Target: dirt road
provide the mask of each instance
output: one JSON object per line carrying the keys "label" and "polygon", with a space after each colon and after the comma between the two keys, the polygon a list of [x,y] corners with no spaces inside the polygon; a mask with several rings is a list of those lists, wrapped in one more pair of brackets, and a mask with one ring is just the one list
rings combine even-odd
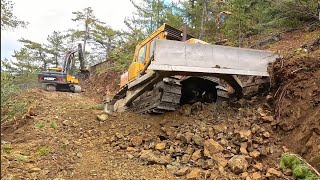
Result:
{"label": "dirt road", "polygon": [[134,122],[139,129],[153,122],[142,123],[133,116],[126,122],[120,121],[125,115],[120,115],[117,117],[110,117],[104,122],[98,121],[96,115],[103,112],[97,109],[97,104],[87,97],[77,94],[58,92],[47,92],[39,89],[35,89],[23,95],[33,100],[29,114],[33,115],[26,119],[21,119],[3,126],[2,136],[2,146],[6,147],[5,152],[1,153],[1,174],[4,179],[37,179],[52,179],[57,178],[72,179],[169,179],[173,177],[164,167],[159,165],[145,166],[135,158],[130,159],[126,152],[120,151],[116,148],[111,148],[108,142],[116,130],[119,133],[126,133],[131,128]]}

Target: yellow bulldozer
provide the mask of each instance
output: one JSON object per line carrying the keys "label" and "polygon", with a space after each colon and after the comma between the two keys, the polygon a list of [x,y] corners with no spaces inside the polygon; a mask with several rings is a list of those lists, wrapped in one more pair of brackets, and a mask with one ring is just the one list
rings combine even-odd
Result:
{"label": "yellow bulldozer", "polygon": [[211,103],[216,101],[218,97],[228,97],[226,91],[220,84],[221,78],[234,89],[233,94],[237,96],[242,96],[242,84],[236,75],[264,76],[268,76],[267,67],[269,63],[274,61],[278,57],[271,52],[258,50],[214,45],[195,38],[191,35],[187,34],[185,30],[181,31],[167,24],[164,24],[140,43],[136,47],[132,63],[129,67],[127,72],[121,75],[120,86],[120,90],[111,98],[107,100],[104,111],[108,113],[116,111],[120,112],[127,110],[133,111],[139,113],[164,113],[168,111],[174,111],[178,106],[188,103],[193,103],[198,101]]}

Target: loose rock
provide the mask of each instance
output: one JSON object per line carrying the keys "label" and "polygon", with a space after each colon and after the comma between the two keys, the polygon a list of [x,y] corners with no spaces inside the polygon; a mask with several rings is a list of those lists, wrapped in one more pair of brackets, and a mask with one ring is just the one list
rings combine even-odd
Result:
{"label": "loose rock", "polygon": [[136,147],[141,145],[143,141],[143,138],[140,136],[134,136],[131,141],[134,146],[136,146]]}
{"label": "loose rock", "polygon": [[202,137],[201,137],[197,134],[195,134],[192,138],[192,139],[195,143],[196,144],[200,146],[204,145],[203,144],[203,140],[204,141]]}
{"label": "loose rock", "polygon": [[106,121],[108,119],[108,115],[104,113],[103,114],[97,115],[97,119],[100,121]]}
{"label": "loose rock", "polygon": [[201,158],[201,150],[199,149],[197,150],[192,154],[191,159],[194,161],[199,160],[197,159]]}
{"label": "loose rock", "polygon": [[191,168],[188,167],[184,167],[175,172],[175,175],[179,176],[183,176],[187,174],[188,172],[189,174],[189,169]]}
{"label": "loose rock", "polygon": [[273,168],[268,168],[267,170],[266,177],[270,177],[275,176],[280,177],[282,173],[279,171]]}
{"label": "loose rock", "polygon": [[166,143],[164,142],[162,143],[160,143],[156,144],[155,149],[157,150],[161,150],[165,149],[166,145]]}
{"label": "loose rock", "polygon": [[239,130],[240,137],[242,141],[247,141],[251,139],[252,135],[252,134],[251,130],[241,130],[240,132]]}
{"label": "loose rock", "polygon": [[245,156],[241,155],[237,155],[233,156],[228,162],[228,165],[235,174],[239,174],[247,170],[248,166],[248,163],[246,159],[245,160]]}
{"label": "loose rock", "polygon": [[142,150],[140,154],[140,158],[145,161],[147,161],[148,164],[156,164],[165,165],[169,163],[169,160],[165,157],[158,157],[150,150]]}
{"label": "loose rock", "polygon": [[201,175],[202,173],[201,169],[197,168],[193,169],[192,169],[190,173],[186,175],[186,179],[192,180],[196,180],[201,179]]}
{"label": "loose rock", "polygon": [[252,179],[257,180],[263,179],[262,178],[262,177],[260,173],[258,172],[254,172],[252,175]]}
{"label": "loose rock", "polygon": [[219,143],[212,139],[209,139],[204,142],[204,155],[208,157],[213,157],[215,153],[216,154],[223,151],[223,148]]}

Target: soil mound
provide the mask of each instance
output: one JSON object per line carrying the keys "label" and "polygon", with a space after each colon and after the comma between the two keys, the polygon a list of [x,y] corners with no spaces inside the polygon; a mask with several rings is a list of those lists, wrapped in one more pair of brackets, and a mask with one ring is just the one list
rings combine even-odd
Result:
{"label": "soil mound", "polygon": [[283,139],[284,144],[290,149],[306,158],[309,163],[313,165],[316,169],[320,170],[320,89],[320,57],[315,55],[314,56],[308,55],[310,56],[303,56],[280,59],[273,64],[272,73],[272,77],[274,92],[275,102],[274,106],[275,112],[274,116],[277,121],[279,129]]}
{"label": "soil mound", "polygon": [[113,93],[117,92],[119,88],[120,78],[121,72],[113,69],[108,68],[110,69],[107,69],[102,72],[92,71],[90,77],[80,84],[85,89],[85,93],[84,94],[94,99],[99,102],[103,102],[107,96],[108,92]]}

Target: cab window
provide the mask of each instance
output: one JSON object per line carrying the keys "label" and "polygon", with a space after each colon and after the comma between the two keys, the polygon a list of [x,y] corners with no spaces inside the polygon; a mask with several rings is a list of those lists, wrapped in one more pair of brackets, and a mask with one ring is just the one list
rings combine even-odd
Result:
{"label": "cab window", "polygon": [[154,39],[150,44],[150,59],[154,54],[155,44],[155,40],[157,39]]}
{"label": "cab window", "polygon": [[143,63],[145,59],[146,55],[146,45],[144,45],[144,46],[140,48],[138,55],[138,59],[136,60],[140,63]]}

